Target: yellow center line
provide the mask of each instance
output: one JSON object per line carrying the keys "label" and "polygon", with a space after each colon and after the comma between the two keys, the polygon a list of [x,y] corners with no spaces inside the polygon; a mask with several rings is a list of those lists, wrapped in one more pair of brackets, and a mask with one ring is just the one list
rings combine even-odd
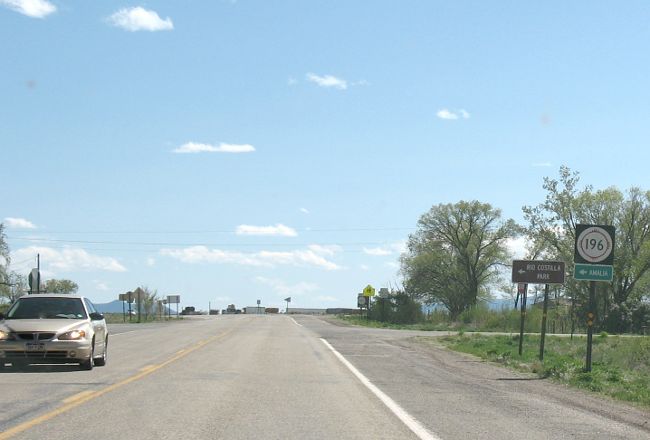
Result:
{"label": "yellow center line", "polygon": [[73,395],[62,401],[63,405],[49,412],[11,428],[5,431],[0,433],[0,440],[5,440],[10,438],[33,427],[43,423],[57,416],[65,413],[87,402],[117,389],[123,386],[141,379],[166,366],[186,356],[211,342],[221,339],[231,333],[234,329],[225,332],[195,344],[188,348],[179,352],[167,360],[160,364],[145,367],[138,373],[123,380],[96,391],[89,390]]}
{"label": "yellow center line", "polygon": [[151,364],[153,365],[148,365],[144,367],[138,370],[142,372],[150,370],[158,366],[155,364]]}
{"label": "yellow center line", "polygon": [[86,397],[95,393],[96,392],[91,390],[87,390],[71,396],[67,398],[62,401],[64,403],[70,403],[82,398]]}

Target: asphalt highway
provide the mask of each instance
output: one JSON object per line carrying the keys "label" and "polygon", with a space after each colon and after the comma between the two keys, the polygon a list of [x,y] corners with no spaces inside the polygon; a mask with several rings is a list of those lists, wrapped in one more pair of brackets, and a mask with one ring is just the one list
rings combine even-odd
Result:
{"label": "asphalt highway", "polygon": [[4,370],[0,377],[0,439],[125,439],[451,439],[650,439],[650,412],[518,374],[420,342],[414,337],[432,332],[405,332],[340,326],[314,316],[260,316],[234,315],[189,319],[173,323],[138,325],[110,325],[108,366],[80,372],[75,366],[32,366],[23,371]]}

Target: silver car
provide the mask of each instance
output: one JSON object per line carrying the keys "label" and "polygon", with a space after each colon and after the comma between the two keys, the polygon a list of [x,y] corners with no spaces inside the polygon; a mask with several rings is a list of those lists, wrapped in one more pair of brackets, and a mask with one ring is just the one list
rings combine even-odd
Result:
{"label": "silver car", "polygon": [[84,296],[64,294],[34,294],[21,297],[12,304],[5,315],[0,314],[0,368],[9,363],[17,369],[29,364],[44,363],[78,363],[83,370],[90,370],[95,366],[104,366],[107,360],[108,332],[104,316],[96,311],[92,303]]}

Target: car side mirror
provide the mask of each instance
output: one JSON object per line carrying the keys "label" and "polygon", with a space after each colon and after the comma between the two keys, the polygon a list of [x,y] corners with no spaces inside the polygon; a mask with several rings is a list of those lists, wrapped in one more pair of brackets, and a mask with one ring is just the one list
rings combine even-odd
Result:
{"label": "car side mirror", "polygon": [[89,314],[90,318],[90,319],[94,321],[99,320],[100,320],[104,319],[104,315],[100,313],[94,312]]}

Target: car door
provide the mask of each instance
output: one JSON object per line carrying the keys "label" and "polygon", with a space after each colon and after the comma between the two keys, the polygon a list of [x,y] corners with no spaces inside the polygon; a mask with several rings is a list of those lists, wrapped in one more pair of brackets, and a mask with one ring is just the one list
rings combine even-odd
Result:
{"label": "car door", "polygon": [[[90,320],[90,323],[93,328],[93,330],[95,337],[95,354],[103,353],[106,336],[106,327],[105,320]],[[84,300],[88,313],[98,313],[91,301],[84,297]]]}

